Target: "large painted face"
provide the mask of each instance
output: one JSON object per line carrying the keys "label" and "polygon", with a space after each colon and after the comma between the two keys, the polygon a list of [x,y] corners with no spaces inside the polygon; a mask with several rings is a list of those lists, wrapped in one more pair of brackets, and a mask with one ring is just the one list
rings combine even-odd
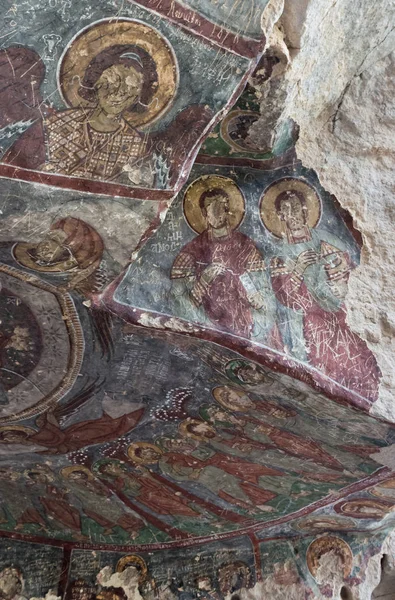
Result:
{"label": "large painted face", "polygon": [[16,569],[10,568],[5,568],[0,574],[0,598],[6,600],[10,600],[17,594],[21,591],[21,581],[18,573]]}
{"label": "large painted face", "polygon": [[97,94],[98,103],[105,113],[109,115],[120,115],[134,104],[139,98],[142,90],[143,80],[142,74],[137,72],[133,67],[128,67],[124,65],[114,65],[103,71],[95,86]]}
{"label": "large painted face", "polygon": [[228,199],[220,195],[218,195],[211,199],[210,203],[205,206],[206,218],[208,225],[215,229],[218,229],[224,227],[228,221],[229,203]]}
{"label": "large painted face", "polygon": [[306,221],[304,212],[302,204],[299,198],[295,195],[291,195],[286,199],[281,202],[279,213],[281,218],[286,224],[289,230],[295,233],[300,232],[304,228]]}

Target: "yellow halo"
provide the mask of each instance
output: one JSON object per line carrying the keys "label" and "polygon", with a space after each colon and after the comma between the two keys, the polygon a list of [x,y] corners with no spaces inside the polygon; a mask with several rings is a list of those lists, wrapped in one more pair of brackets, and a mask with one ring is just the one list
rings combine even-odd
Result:
{"label": "yellow halo", "polygon": [[139,574],[139,582],[140,584],[144,582],[147,576],[148,570],[147,566],[143,558],[137,555],[128,555],[121,558],[118,562],[116,566],[116,572],[121,573],[127,568],[132,566],[135,567]]}
{"label": "yellow halo", "polygon": [[395,477],[390,478],[390,479],[383,481],[379,484],[369,491],[372,495],[386,499],[395,499]]}
{"label": "yellow halo", "polygon": [[309,546],[306,553],[307,563],[311,575],[315,578],[320,564],[320,560],[322,556],[330,552],[334,552],[336,555],[341,557],[343,569],[344,577],[348,577],[351,573],[353,565],[353,555],[350,547],[343,539],[333,536],[325,535],[313,541]]}
{"label": "yellow halo", "polygon": [[142,48],[151,56],[155,63],[158,76],[158,85],[148,109],[143,113],[125,112],[125,118],[131,124],[137,127],[151,123],[159,118],[168,110],[175,95],[178,85],[178,67],[174,53],[168,41],[154,28],[141,22],[130,19],[106,19],[89,26],[81,31],[69,44],[61,58],[58,71],[58,84],[59,90],[67,106],[76,108],[87,107],[92,107],[91,103],[80,96],[78,91],[88,65],[95,56],[104,50],[114,45],[132,44]]}
{"label": "yellow halo", "polygon": [[[394,510],[394,504],[384,500],[362,499],[356,499],[347,501],[341,504],[337,510],[346,515],[356,518],[366,518],[370,519],[381,518]],[[367,512],[363,513],[359,512],[359,508],[371,509],[371,512]]]}
{"label": "yellow halo", "polygon": [[207,422],[189,417],[180,423],[179,428],[179,433],[184,437],[191,438],[200,441],[208,439],[202,434],[200,435],[196,433],[193,433],[188,430],[188,426],[192,424],[203,424],[210,429],[211,432],[215,434],[216,433],[214,428],[207,424]]}
{"label": "yellow halo", "polygon": [[74,472],[83,472],[87,474],[89,480],[93,480],[94,479],[93,475],[90,470],[86,467],[81,465],[75,465],[73,466],[65,467],[60,470],[60,474],[67,479],[68,479],[69,475]]}
{"label": "yellow halo", "polygon": [[246,117],[256,121],[261,115],[258,113],[253,111],[237,109],[230,111],[221,123],[220,130],[221,136],[226,143],[232,148],[239,153],[248,153],[261,154],[269,151],[271,149],[255,147],[253,145],[249,146],[243,142],[245,140],[238,141],[237,139],[233,139],[230,134],[230,130],[232,126],[239,118]]}
{"label": "yellow halo", "polygon": [[127,450],[128,455],[135,463],[140,464],[151,464],[155,463],[159,459],[148,460],[136,455],[136,451],[140,448],[148,448],[152,449],[162,456],[163,452],[159,447],[154,444],[143,442],[135,442],[130,445]]}
{"label": "yellow halo", "polygon": [[205,218],[201,210],[199,203],[200,197],[204,192],[219,188],[225,191],[229,197],[229,210],[228,219],[229,227],[233,230],[239,226],[244,216],[245,208],[245,201],[242,192],[233,180],[224,176],[214,175],[204,175],[192,182],[187,189],[184,196],[184,215],[190,227],[197,233],[202,233],[207,227]]}
{"label": "yellow halo", "polygon": [[285,191],[296,191],[302,193],[305,199],[306,207],[306,220],[307,224],[310,228],[314,228],[319,222],[321,214],[321,203],[320,198],[315,188],[305,181],[301,179],[293,178],[284,178],[274,182],[267,187],[262,195],[260,203],[260,214],[262,221],[266,228],[275,236],[280,238],[285,237],[285,232],[283,224],[277,213],[275,202],[279,194]]}

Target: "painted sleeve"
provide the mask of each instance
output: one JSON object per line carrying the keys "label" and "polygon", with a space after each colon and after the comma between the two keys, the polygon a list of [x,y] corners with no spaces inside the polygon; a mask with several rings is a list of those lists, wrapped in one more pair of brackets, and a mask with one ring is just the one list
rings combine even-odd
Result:
{"label": "painted sleeve", "polygon": [[271,278],[273,290],[278,301],[285,306],[295,311],[299,311],[306,312],[312,305],[312,299],[301,277],[295,272],[290,270],[282,258],[276,257],[271,260],[270,268]]}

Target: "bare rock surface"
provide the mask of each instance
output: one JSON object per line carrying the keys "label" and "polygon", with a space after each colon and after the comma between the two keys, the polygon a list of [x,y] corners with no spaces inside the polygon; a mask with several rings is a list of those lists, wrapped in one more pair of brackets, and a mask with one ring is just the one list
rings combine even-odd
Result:
{"label": "bare rock surface", "polygon": [[373,3],[367,0],[356,3],[352,0],[339,0],[329,3],[325,0],[312,0],[308,6],[300,50],[286,74],[287,97],[282,118],[292,117],[300,127],[300,136],[297,145],[298,155],[305,165],[316,169],[324,187],[336,196],[340,203],[353,217],[355,226],[361,231],[364,243],[361,264],[352,274],[347,299],[348,317],[351,328],[364,338],[377,357],[383,375],[379,400],[373,409],[374,413],[395,421],[394,387],[395,383],[395,300],[393,290],[395,267],[394,221],[395,215],[393,166],[395,149],[394,127],[395,57],[395,3],[382,0]]}

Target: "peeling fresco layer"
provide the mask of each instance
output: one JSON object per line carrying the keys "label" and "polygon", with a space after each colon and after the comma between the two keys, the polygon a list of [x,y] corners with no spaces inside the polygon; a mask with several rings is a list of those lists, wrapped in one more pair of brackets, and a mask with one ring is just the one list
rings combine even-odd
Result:
{"label": "peeling fresco layer", "polygon": [[277,540],[255,544],[243,536],[229,543],[219,541],[208,544],[203,548],[196,547],[184,550],[182,555],[170,549],[153,552],[117,552],[106,550],[81,550],[0,539],[0,589],[8,591],[10,600],[34,598],[50,598],[63,597],[69,600],[103,599],[130,600],[196,600],[223,600],[230,597],[239,597],[248,590],[253,597],[261,598],[275,591],[287,597],[308,600],[323,598],[338,598],[341,587],[357,588],[365,582],[369,568],[369,560],[380,557],[386,533],[367,536],[360,534],[348,534],[295,538],[291,541]]}

